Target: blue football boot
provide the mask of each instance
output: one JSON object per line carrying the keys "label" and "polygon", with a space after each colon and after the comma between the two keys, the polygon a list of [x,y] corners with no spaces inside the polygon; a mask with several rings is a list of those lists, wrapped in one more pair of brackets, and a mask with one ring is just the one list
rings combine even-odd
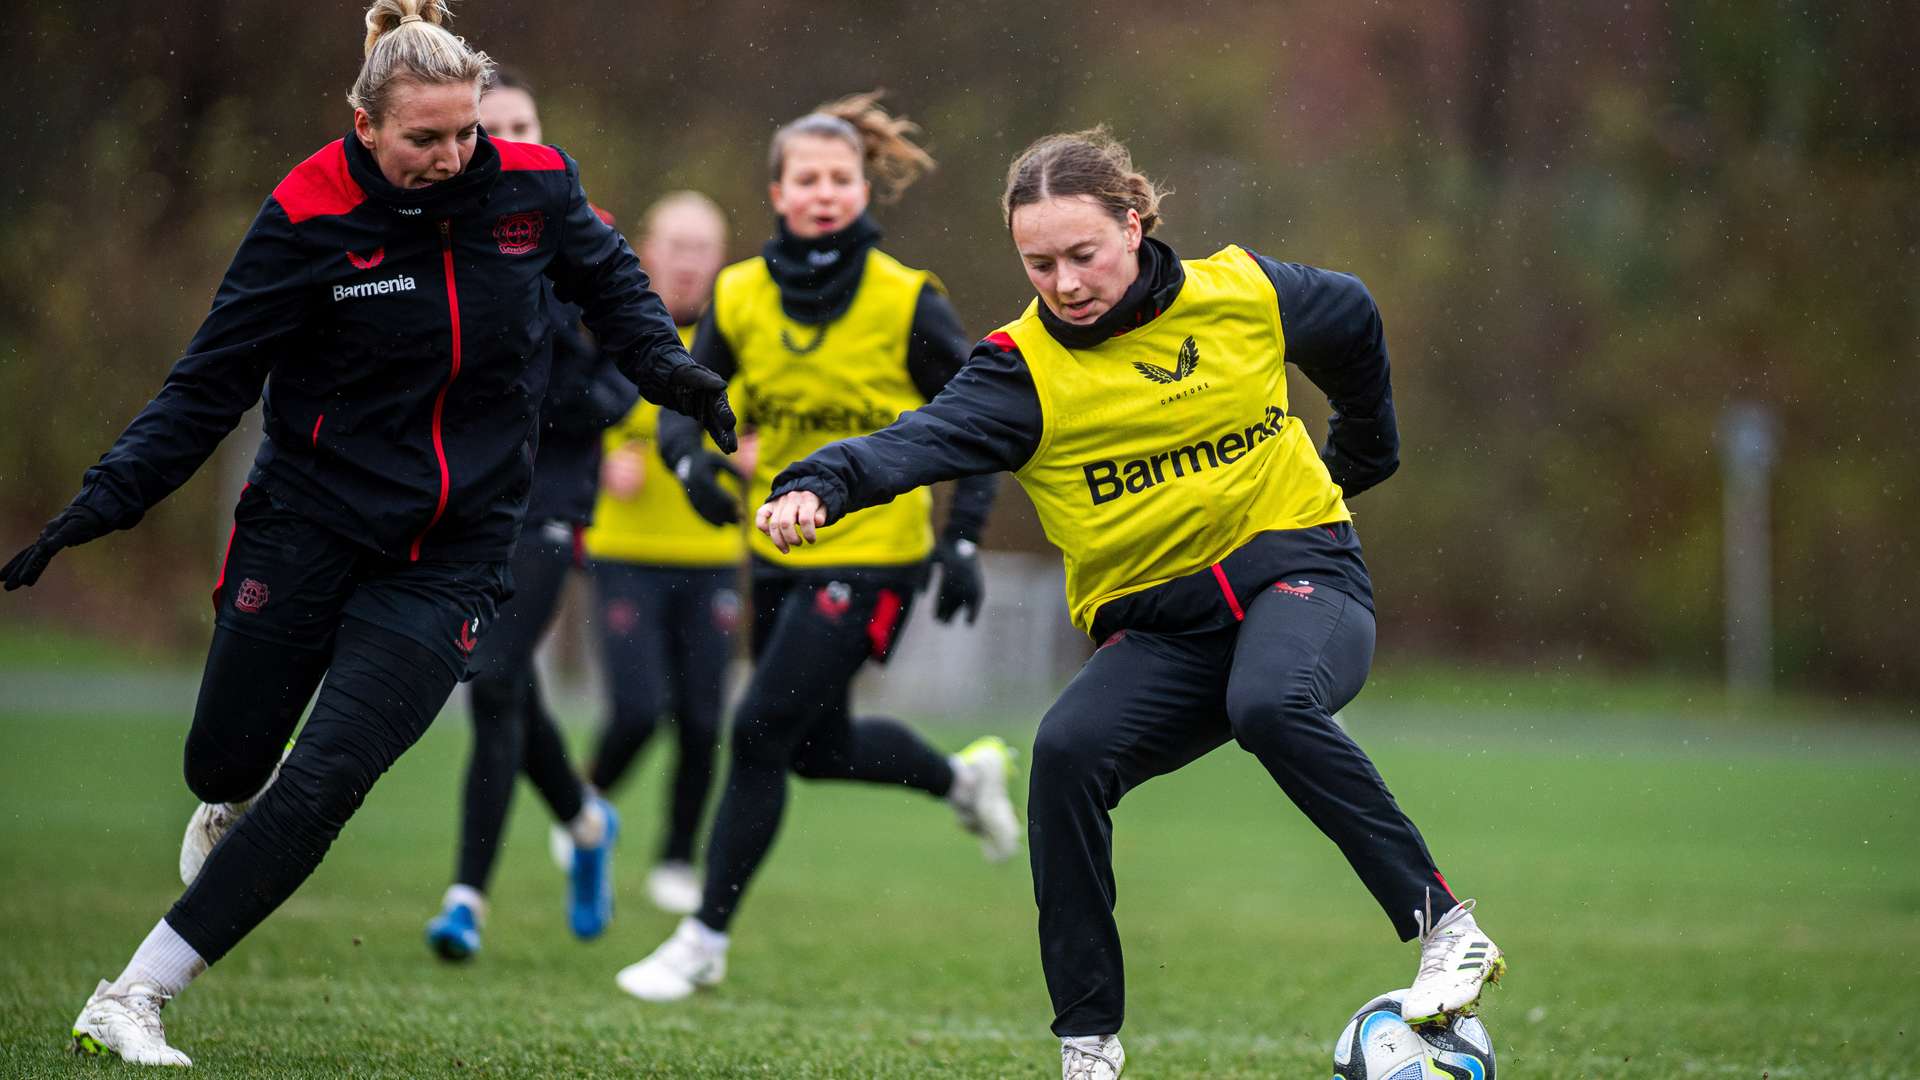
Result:
{"label": "blue football boot", "polygon": [[[463,961],[471,958],[481,947],[480,929],[484,901],[471,889],[462,890],[456,886],[444,901],[442,910],[426,926],[426,938],[430,948],[443,959],[450,961]],[[455,896],[456,891],[468,894]]]}
{"label": "blue football boot", "polygon": [[600,843],[591,847],[575,843],[569,879],[569,924],[575,936],[583,940],[593,939],[604,931],[613,914],[613,884],[612,857],[619,830],[619,818],[613,806],[600,796],[593,796],[592,802],[603,814],[605,825]]}

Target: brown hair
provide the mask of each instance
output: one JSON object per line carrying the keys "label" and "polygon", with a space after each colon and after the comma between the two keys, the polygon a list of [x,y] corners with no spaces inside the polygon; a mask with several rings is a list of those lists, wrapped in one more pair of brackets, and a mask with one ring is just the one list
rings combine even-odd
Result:
{"label": "brown hair", "polygon": [[1004,221],[1010,229],[1012,214],[1019,207],[1055,197],[1087,196],[1124,224],[1128,209],[1138,212],[1143,233],[1150,234],[1163,220],[1159,210],[1161,200],[1172,191],[1158,187],[1148,177],[1135,169],[1128,149],[1103,124],[1087,130],[1052,134],[1035,141],[1018,156],[1009,167],[1002,203]]}
{"label": "brown hair", "polygon": [[395,79],[431,84],[484,83],[494,66],[487,54],[473,48],[442,25],[449,16],[448,0],[374,0],[364,16],[367,29],[362,68],[347,96],[353,107],[363,109],[377,125],[383,117]]}
{"label": "brown hair", "polygon": [[912,138],[922,130],[904,117],[892,116],[879,102],[885,91],[878,89],[864,93],[854,94],[820,105],[812,112],[786,124],[775,133],[770,144],[769,165],[773,181],[781,178],[786,144],[800,135],[841,139],[862,154],[864,170],[875,183],[881,203],[894,203],[908,186],[937,167],[933,157]]}

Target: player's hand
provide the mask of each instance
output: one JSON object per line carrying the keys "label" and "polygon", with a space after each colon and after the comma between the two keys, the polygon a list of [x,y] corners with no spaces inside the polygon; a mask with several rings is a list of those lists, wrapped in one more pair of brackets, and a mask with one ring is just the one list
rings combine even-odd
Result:
{"label": "player's hand", "polygon": [[943,624],[951,622],[956,614],[965,611],[967,624],[972,625],[977,619],[984,595],[984,580],[977,554],[977,544],[967,539],[941,540],[934,550],[932,560],[941,573],[935,612],[936,619]]}
{"label": "player's hand", "polygon": [[727,381],[698,363],[688,363],[674,369],[668,381],[668,407],[699,421],[718,447],[726,453],[733,453],[738,447],[735,418],[726,394]]}
{"label": "player's hand", "polygon": [[95,539],[109,531],[103,519],[93,511],[82,506],[70,505],[49,522],[35,542],[17,554],[0,569],[0,578],[6,592],[35,584],[54,555],[62,549]]}
{"label": "player's hand", "polygon": [[675,473],[685,489],[689,502],[703,519],[714,525],[731,525],[741,521],[740,495],[720,482],[719,476],[733,474],[725,457],[702,449],[684,457],[675,465]]}
{"label": "player's hand", "polygon": [[645,460],[643,455],[631,446],[624,446],[609,453],[602,462],[601,477],[601,487],[611,498],[629,500],[640,494],[645,480]]}
{"label": "player's hand", "polygon": [[816,530],[826,525],[826,511],[818,496],[809,491],[795,490],[762,505],[756,515],[755,526],[768,536],[779,551],[784,554],[803,543],[813,543],[817,541]]}

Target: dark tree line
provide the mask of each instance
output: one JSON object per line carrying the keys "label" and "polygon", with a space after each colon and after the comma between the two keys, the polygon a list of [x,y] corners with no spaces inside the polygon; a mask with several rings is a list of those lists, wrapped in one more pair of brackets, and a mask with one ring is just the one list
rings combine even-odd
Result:
{"label": "dark tree line", "polygon": [[[1920,127],[1916,20],[1894,3],[1466,1],[1451,4],[1222,1],[1209,4],[948,2],[532,4],[463,0],[456,29],[535,79],[552,139],[585,161],[590,192],[626,222],[669,187],[702,187],[734,211],[736,251],[750,254],[766,232],[764,143],[773,126],[820,100],[879,84],[928,131],[941,171],[881,216],[894,251],[941,274],[977,333],[1013,316],[1028,297],[995,203],[1006,160],[1039,133],[1105,121],[1131,142],[1141,164],[1173,186],[1167,239],[1194,255],[1226,242],[1360,273],[1379,297],[1389,326],[1406,448],[1402,475],[1355,503],[1382,594],[1383,635],[1396,649],[1552,663],[1572,657],[1701,672],[1718,666],[1722,586],[1717,416],[1729,401],[1756,400],[1776,408],[1785,440],[1775,491],[1776,616],[1787,681],[1884,693],[1920,689],[1899,630],[1916,616],[1911,534],[1920,526],[1917,363]],[[355,4],[265,6],[232,0],[158,5],[102,0],[84,5],[14,5],[4,17],[8,152],[0,163],[0,536],[21,543],[70,493],[79,473],[151,393],[200,315],[245,223],[279,175],[348,125],[343,93],[357,66],[361,33]],[[133,537],[75,554],[32,609],[86,622],[121,614],[134,594],[151,634],[194,636],[215,518],[233,494],[210,470]],[[994,541],[1037,547],[1038,532],[1014,496]]]}

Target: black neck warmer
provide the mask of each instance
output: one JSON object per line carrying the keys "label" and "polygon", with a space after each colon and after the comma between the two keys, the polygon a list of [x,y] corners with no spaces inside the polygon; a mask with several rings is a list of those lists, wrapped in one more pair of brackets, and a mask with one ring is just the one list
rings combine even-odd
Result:
{"label": "black neck warmer", "polygon": [[866,262],[866,251],[876,245],[882,233],[875,222],[865,214],[837,232],[809,240],[794,237],[781,220],[777,236],[766,243],[762,251],[770,273],[779,287],[782,309],[792,320],[812,326],[830,322],[846,311],[856,294]]}
{"label": "black neck warmer", "polygon": [[1159,315],[1174,301],[1184,283],[1184,268],[1172,248],[1157,240],[1144,237],[1138,252],[1139,273],[1119,302],[1090,324],[1076,325],[1060,319],[1042,299],[1038,306],[1040,319],[1048,332],[1060,345],[1070,349],[1092,348],[1115,336],[1143,325]]}
{"label": "black neck warmer", "polygon": [[476,148],[466,168],[457,176],[420,188],[399,188],[387,181],[374,157],[352,131],[345,138],[346,158],[350,175],[369,197],[404,218],[417,220],[456,217],[474,212],[484,205],[501,170],[498,151],[483,133],[476,140]]}

